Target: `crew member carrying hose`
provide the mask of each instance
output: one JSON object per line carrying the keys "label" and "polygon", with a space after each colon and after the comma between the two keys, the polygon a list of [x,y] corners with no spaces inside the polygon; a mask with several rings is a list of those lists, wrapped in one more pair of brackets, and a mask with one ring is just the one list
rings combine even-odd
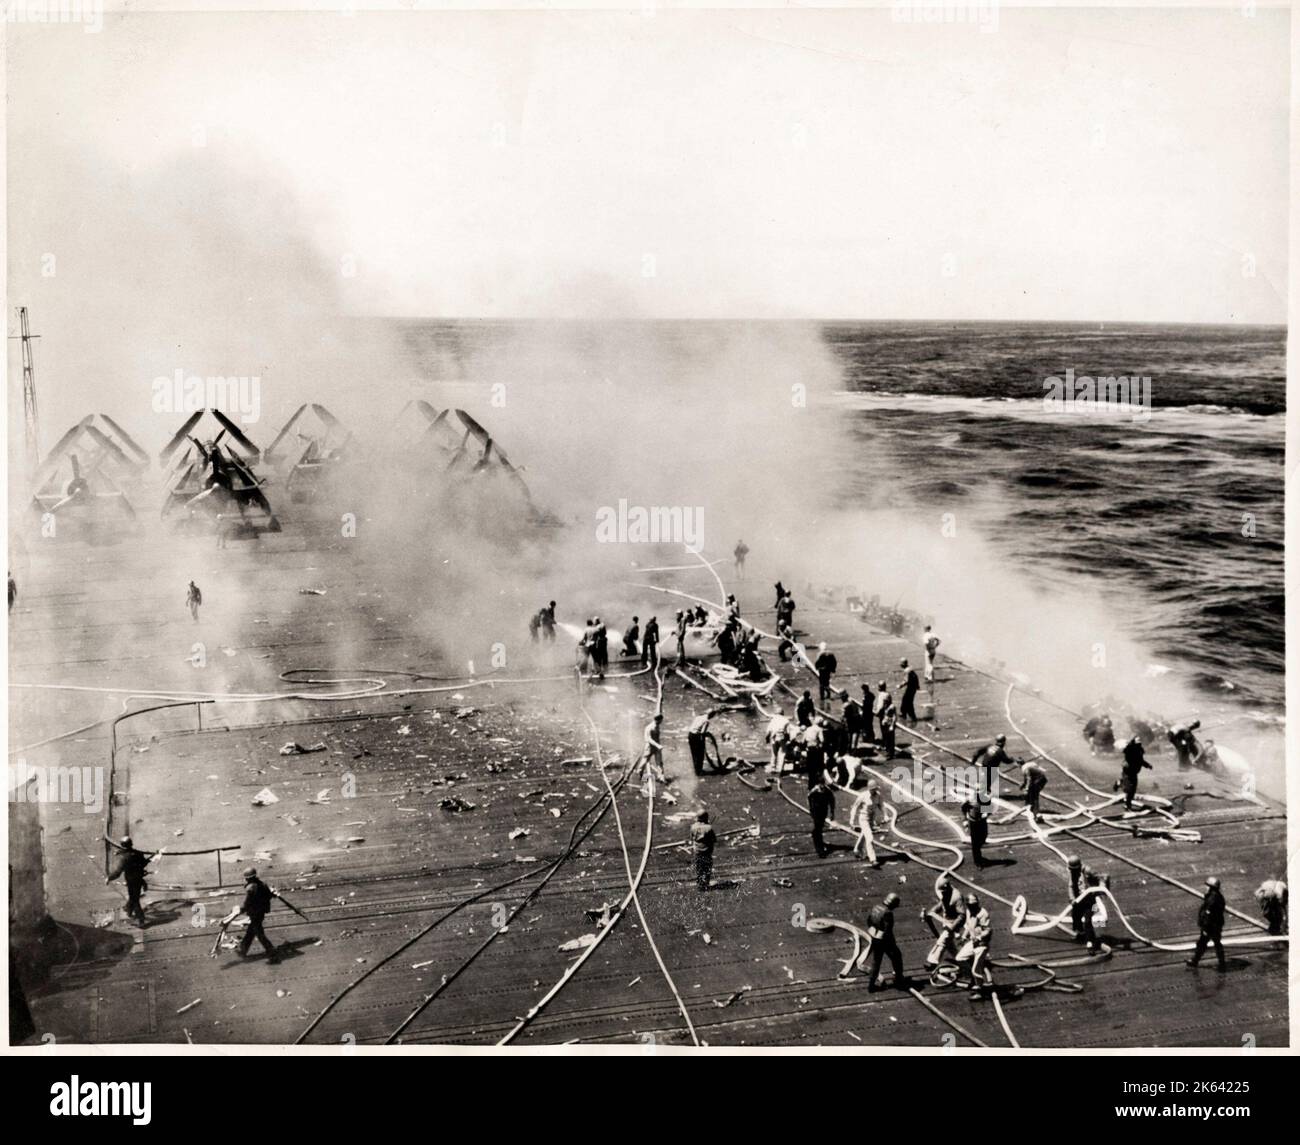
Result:
{"label": "crew member carrying hose", "polygon": [[[703,715],[696,717],[689,726],[687,740],[692,760],[693,768],[696,775],[704,775],[706,763],[715,771],[722,772],[727,770],[722,762],[716,738],[709,729],[709,724],[718,709],[711,709]],[[715,758],[711,761],[708,756],[708,745],[711,741]]]}
{"label": "crew member carrying hose", "polygon": [[934,970],[946,956],[955,961],[958,953],[957,937],[964,932],[967,914],[961,895],[956,891],[950,879],[945,874],[936,883],[937,900],[936,905],[928,911],[923,911],[921,917],[935,936],[936,940],[925,960],[926,970]]}
{"label": "crew member carrying hose", "polygon": [[991,918],[974,893],[965,895],[966,916],[963,931],[965,942],[956,957],[960,970],[968,974],[973,987],[978,988],[983,995],[993,990],[993,979],[991,969],[987,963],[992,930]]}
{"label": "crew member carrying hose", "polygon": [[149,888],[146,880],[148,864],[158,852],[144,852],[134,848],[131,836],[126,835],[118,842],[109,841],[119,852],[105,881],[106,885],[121,876],[127,889],[127,899],[126,914],[137,922],[140,927],[145,927],[145,915],[140,899],[142,893]]}

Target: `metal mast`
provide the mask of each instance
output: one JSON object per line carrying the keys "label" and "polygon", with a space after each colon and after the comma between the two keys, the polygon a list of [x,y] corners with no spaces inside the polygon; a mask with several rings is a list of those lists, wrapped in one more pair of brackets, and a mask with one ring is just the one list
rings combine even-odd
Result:
{"label": "metal mast", "polygon": [[34,372],[34,360],[31,343],[34,336],[30,333],[27,306],[18,307],[21,343],[26,459],[29,469],[34,471],[39,462],[40,435]]}

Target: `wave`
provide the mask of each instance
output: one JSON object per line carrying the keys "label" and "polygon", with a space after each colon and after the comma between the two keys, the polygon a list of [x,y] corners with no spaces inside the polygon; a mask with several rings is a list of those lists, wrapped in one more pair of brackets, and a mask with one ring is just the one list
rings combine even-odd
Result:
{"label": "wave", "polygon": [[869,391],[839,390],[833,395],[842,407],[864,410],[894,408],[936,413],[965,414],[986,417],[1000,417],[1062,425],[1108,426],[1159,433],[1196,433],[1215,435],[1223,432],[1225,422],[1241,428],[1254,427],[1280,435],[1284,433],[1285,409],[1270,408],[1272,403],[1261,403],[1262,408],[1229,407],[1203,403],[1155,405],[1150,409],[1130,406],[1111,407],[1115,412],[1068,412],[1063,409],[1048,409],[1042,399],[999,396],[969,396],[885,390]]}

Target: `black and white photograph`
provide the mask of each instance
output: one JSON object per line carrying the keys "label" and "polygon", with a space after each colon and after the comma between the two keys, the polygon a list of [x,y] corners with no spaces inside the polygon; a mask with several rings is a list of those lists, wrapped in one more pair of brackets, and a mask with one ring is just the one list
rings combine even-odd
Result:
{"label": "black and white photograph", "polygon": [[[1014,5],[988,0],[843,4],[134,3],[4,0],[7,387],[9,1054],[158,1055],[311,1055],[328,1088],[336,1059],[476,1053],[681,1058],[797,1051],[996,1062],[1010,1094],[1018,1059],[1195,1052],[1258,1062],[1291,1051],[1284,539],[1296,32],[1289,3]],[[1100,1118],[1246,1118],[1229,1091],[1154,1090],[1135,1072],[1128,1097],[1094,1091]],[[67,1071],[37,1110],[148,1121],[149,1114]]]}

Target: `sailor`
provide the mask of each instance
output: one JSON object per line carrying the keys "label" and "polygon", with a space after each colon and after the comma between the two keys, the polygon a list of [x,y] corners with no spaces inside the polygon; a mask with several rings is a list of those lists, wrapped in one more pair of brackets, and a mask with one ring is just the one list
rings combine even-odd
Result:
{"label": "sailor", "polygon": [[928,911],[923,911],[921,916],[928,926],[936,940],[925,960],[926,970],[932,970],[946,957],[955,961],[958,953],[958,938],[963,934],[966,920],[966,908],[960,895],[947,875],[942,875],[936,882],[937,904]]}
{"label": "sailor", "polygon": [[1157,752],[1161,749],[1156,728],[1151,721],[1135,716],[1129,716],[1130,731],[1137,737],[1144,748]]}
{"label": "sailor", "polygon": [[902,903],[897,893],[888,893],[881,903],[871,909],[868,915],[866,930],[871,939],[871,967],[868,973],[868,990],[873,992],[878,989],[878,978],[884,957],[888,954],[893,972],[893,987],[902,991],[909,988],[909,982],[905,975],[901,953],[894,935],[894,909]]}
{"label": "sailor", "polygon": [[105,885],[119,877],[123,878],[127,891],[126,914],[137,921],[139,926],[144,927],[146,920],[140,897],[149,888],[146,880],[148,863],[156,853],[135,850],[131,836],[127,835],[113,845],[118,852],[109,874],[105,879]]}
{"label": "sailor", "polygon": [[190,611],[193,619],[197,622],[199,606],[202,604],[202,595],[201,591],[194,581],[191,580],[188,585],[186,600],[186,604]]}
{"label": "sailor", "polygon": [[992,990],[993,978],[988,959],[992,928],[990,915],[973,892],[965,896],[966,916],[963,929],[964,944],[957,954],[958,965],[969,974],[973,986],[977,986],[982,994]]}
{"label": "sailor", "polygon": [[833,653],[829,652],[825,642],[820,642],[818,650],[819,654],[814,664],[819,682],[819,699],[824,702],[832,698],[833,692],[831,685],[832,678],[837,669],[837,660]]}
{"label": "sailor", "polygon": [[1196,720],[1188,726],[1178,725],[1170,729],[1167,735],[1177,754],[1177,760],[1179,768],[1188,768],[1195,764],[1200,754],[1200,748],[1194,735],[1194,731],[1200,727],[1200,721]]}
{"label": "sailor", "polygon": [[861,685],[862,697],[862,719],[861,740],[870,743],[874,743],[876,738],[874,728],[874,710],[875,696],[868,681],[863,681]]}
{"label": "sailor", "polygon": [[1198,766],[1220,775],[1224,769],[1214,740],[1208,738],[1204,743],[1201,751],[1196,761]]}
{"label": "sailor", "polygon": [[862,732],[863,712],[862,705],[846,691],[841,693],[841,698],[845,701],[841,716],[846,737],[848,750],[856,750]]}
{"label": "sailor", "polygon": [[973,858],[977,867],[984,867],[988,865],[982,854],[982,848],[988,837],[988,824],[986,810],[989,802],[988,797],[981,793],[976,795],[976,801],[963,803],[962,810],[966,824]]}
{"label": "sailor", "polygon": [[934,681],[934,671],[938,648],[942,641],[933,633],[930,625],[925,625],[922,642],[924,649],[924,675],[926,684],[932,689]]}
{"label": "sailor", "polygon": [[994,794],[995,782],[994,777],[1000,774],[1000,766],[1005,763],[1023,764],[1021,760],[1011,758],[1005,749],[1007,737],[1003,734],[998,734],[994,743],[981,746],[970,760],[973,765],[984,768],[983,792],[990,794]]}
{"label": "sailor", "polygon": [[740,607],[734,594],[727,594],[725,604],[726,619],[739,624],[740,618]]}
{"label": "sailor", "polygon": [[662,743],[661,738],[663,717],[662,713],[656,713],[645,729],[643,749],[639,763],[662,783],[668,783],[664,768]]}
{"label": "sailor", "polygon": [[685,639],[688,623],[686,613],[680,609],[676,611],[675,624],[675,632],[677,648],[677,659],[676,666],[680,668],[686,666],[687,662],[685,650]]}
{"label": "sailor", "polygon": [[716,759],[713,769],[719,771],[726,771],[720,760],[720,754],[715,736],[709,729],[710,721],[716,710],[711,709],[704,714],[695,718],[689,726],[687,734],[687,739],[695,775],[703,775],[705,764],[709,763],[707,745],[712,742]]}
{"label": "sailor", "polygon": [[777,780],[783,770],[785,752],[791,737],[791,724],[779,706],[774,711],[765,733],[765,741],[770,745],[771,757],[769,767],[769,782]]}
{"label": "sailor", "polygon": [[1214,943],[1217,959],[1217,970],[1222,973],[1226,971],[1226,961],[1221,939],[1225,919],[1226,903],[1220,888],[1220,879],[1211,875],[1205,881],[1206,890],[1198,912],[1198,922],[1200,933],[1192,957],[1186,960],[1186,965],[1195,969],[1209,944]]}
{"label": "sailor", "polygon": [[1099,892],[1108,884],[1108,878],[1096,872],[1089,870],[1085,872],[1085,897],[1080,905],[1083,925],[1083,936],[1089,953],[1101,950],[1103,943],[1102,939],[1108,919],[1108,915],[1105,905],[1105,895]]}
{"label": "sailor", "polygon": [[919,679],[914,669],[910,668],[908,660],[905,658],[900,661],[900,668],[906,672],[902,693],[900,708],[900,717],[906,721],[910,726],[915,727],[918,721],[915,709],[915,699],[920,687]]}
{"label": "sailor", "polygon": [[1111,718],[1107,715],[1099,714],[1093,716],[1085,723],[1082,734],[1089,744],[1091,752],[1094,756],[1099,753],[1108,754],[1114,751],[1114,732]]}
{"label": "sailor", "polygon": [[531,615],[529,622],[529,629],[530,639],[532,643],[538,643],[541,624],[541,610]]}
{"label": "sailor", "polygon": [[1269,925],[1268,930],[1269,935],[1281,935],[1286,933],[1286,920],[1288,900],[1288,885],[1280,879],[1266,879],[1254,892],[1256,900]]}
{"label": "sailor", "polygon": [[778,657],[783,662],[792,659],[795,647],[793,630],[788,624],[778,627],[778,635],[780,639],[778,646]]}
{"label": "sailor", "polygon": [[11,613],[18,596],[18,590],[16,582],[11,571],[8,574],[8,608]]}
{"label": "sailor", "polygon": [[1139,736],[1134,735],[1123,745],[1123,763],[1120,782],[1124,795],[1124,805],[1127,810],[1133,810],[1133,801],[1137,792],[1140,773],[1142,769],[1151,769],[1151,764],[1146,760],[1144,748]]}
{"label": "sailor", "polygon": [[786,590],[781,582],[779,581],[774,584],[775,594],[775,599],[774,608],[779,610],[782,600],[786,594]]}
{"label": "sailor", "polygon": [[597,679],[603,680],[609,660],[608,653],[608,636],[606,626],[598,615],[594,620],[595,627],[594,632],[593,661],[595,666]]}
{"label": "sailor", "polygon": [[696,821],[692,826],[690,832],[697,889],[702,892],[709,890],[713,863],[713,854],[716,843],[716,833],[710,823],[710,814],[706,809],[697,812]]}
{"label": "sailor", "polygon": [[785,627],[793,628],[793,616],[796,606],[793,596],[787,591],[778,604],[776,614],[776,623],[779,630]]}
{"label": "sailor", "polygon": [[709,612],[703,604],[697,604],[691,614],[691,622],[694,626],[701,627],[707,625],[709,618]]}
{"label": "sailor", "polygon": [[594,619],[589,617],[586,621],[584,631],[577,644],[576,668],[580,675],[585,675],[589,678],[595,674],[595,653],[594,649],[595,635],[595,626]]}
{"label": "sailor", "polygon": [[640,637],[639,618],[634,615],[632,623],[624,635],[622,652],[625,657],[636,657],[638,653],[638,641]]}
{"label": "sailor", "polygon": [[734,622],[729,619],[714,635],[709,643],[718,646],[721,662],[728,665],[732,664],[736,657],[735,629]]}
{"label": "sailor", "polygon": [[1200,721],[1196,720],[1188,726],[1176,725],[1167,732],[1168,739],[1175,749],[1179,768],[1187,768],[1193,766],[1200,754],[1200,748],[1194,735],[1194,731],[1200,727]]}
{"label": "sailor", "polygon": [[1069,876],[1072,926],[1074,931],[1075,941],[1082,941],[1085,936],[1085,914],[1084,903],[1080,901],[1086,880],[1085,869],[1078,855],[1070,855],[1067,860]]}
{"label": "sailor", "polygon": [[656,617],[652,616],[646,624],[641,646],[640,661],[643,666],[657,667],[659,662],[657,647],[659,640],[659,626]]}
{"label": "sailor", "polygon": [[1033,761],[1021,765],[1022,776],[1020,786],[1025,792],[1025,800],[1031,815],[1036,819],[1040,816],[1039,800],[1042,792],[1048,782],[1047,774],[1041,765]]}
{"label": "sailor", "polygon": [[824,779],[826,764],[824,721],[820,717],[814,724],[803,730],[800,737],[803,745],[803,756],[807,774],[807,783],[809,788]]}
{"label": "sailor", "polygon": [[881,679],[878,683],[873,703],[874,714],[879,719],[887,707],[893,707],[892,696],[885,681]]}
{"label": "sailor", "polygon": [[739,579],[744,579],[744,573],[745,559],[749,551],[748,547],[741,538],[738,542],[733,552],[736,574]]}
{"label": "sailor", "polygon": [[542,636],[545,641],[553,643],[555,639],[556,622],[555,617],[556,603],[553,599],[539,614]]}
{"label": "sailor", "polygon": [[279,962],[279,956],[275,947],[268,939],[263,928],[263,922],[272,905],[272,893],[267,885],[259,879],[255,868],[249,867],[243,873],[245,888],[245,897],[242,905],[221,920],[223,925],[228,925],[241,912],[248,917],[248,925],[238,948],[240,958],[246,957],[254,939],[259,941],[267,954],[269,963]]}
{"label": "sailor", "polygon": [[850,825],[860,833],[853,850],[854,855],[862,853],[872,867],[878,869],[881,865],[874,848],[874,835],[882,817],[881,800],[879,786],[875,779],[868,782],[867,790],[856,800],[850,815]]}
{"label": "sailor", "polygon": [[805,690],[796,707],[796,719],[801,727],[807,727],[812,725],[815,712],[815,705],[811,697],[810,690]]}
{"label": "sailor", "polygon": [[833,792],[820,777],[817,783],[809,788],[807,797],[809,810],[812,820],[812,837],[817,854],[823,858],[830,853],[830,848],[825,844],[824,831],[826,822],[833,815],[835,802]]}
{"label": "sailor", "polygon": [[896,753],[896,738],[897,710],[894,706],[892,698],[886,691],[884,695],[884,706],[879,715],[881,741],[886,760],[894,760]]}

